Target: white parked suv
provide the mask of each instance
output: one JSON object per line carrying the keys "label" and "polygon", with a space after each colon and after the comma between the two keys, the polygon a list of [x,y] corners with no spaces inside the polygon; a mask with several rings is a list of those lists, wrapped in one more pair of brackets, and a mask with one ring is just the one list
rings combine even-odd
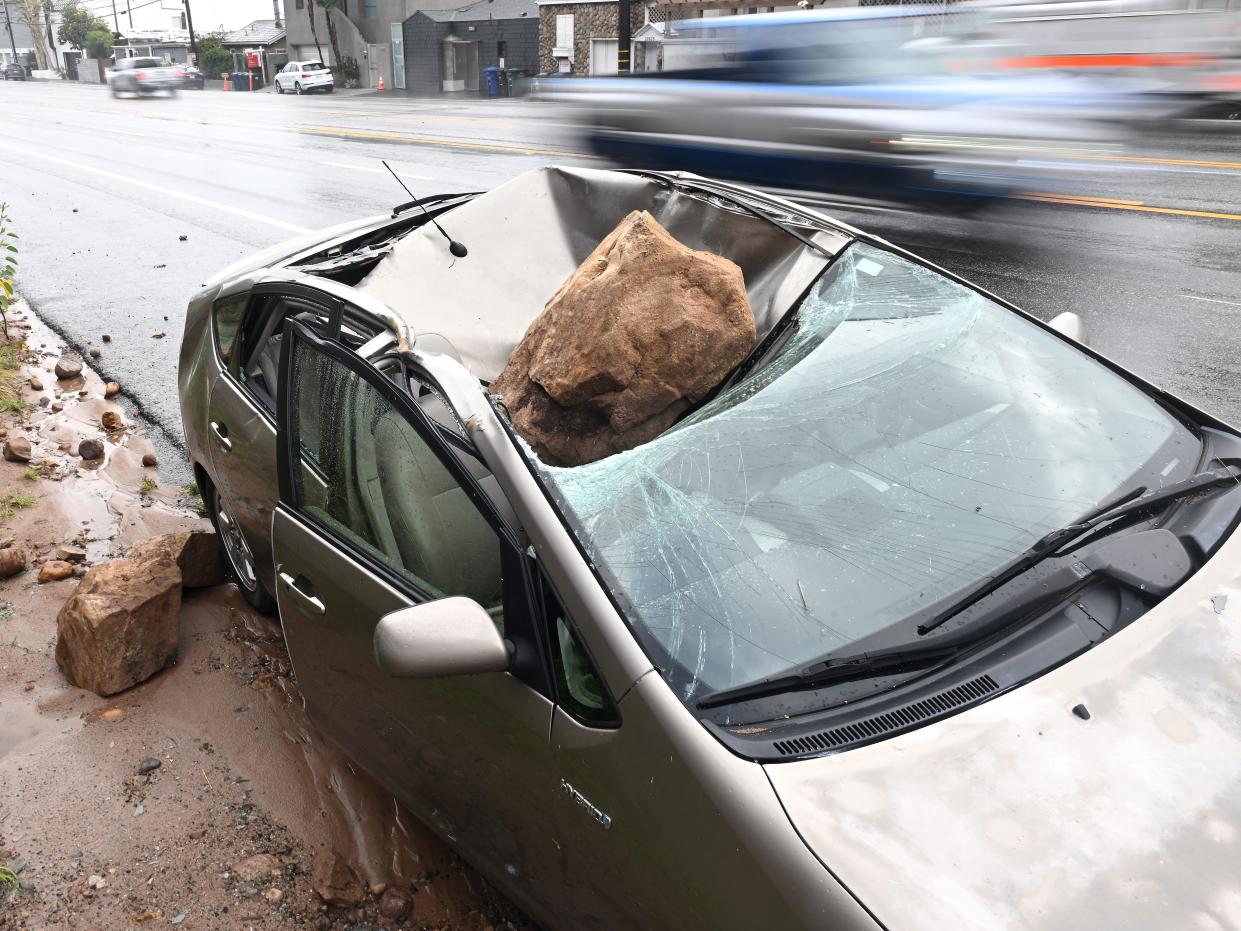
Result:
{"label": "white parked suv", "polygon": [[321,61],[310,60],[290,62],[275,75],[275,80],[277,93],[291,92],[301,94],[319,90],[330,93],[334,90],[334,79],[332,71]]}

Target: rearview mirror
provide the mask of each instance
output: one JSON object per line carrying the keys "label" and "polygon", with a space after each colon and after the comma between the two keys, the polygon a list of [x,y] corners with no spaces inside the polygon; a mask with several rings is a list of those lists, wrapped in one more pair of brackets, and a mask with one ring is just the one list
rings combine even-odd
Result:
{"label": "rearview mirror", "polygon": [[376,662],[389,675],[404,678],[428,678],[505,671],[509,665],[508,649],[492,617],[476,602],[466,597],[452,597],[409,607],[385,615],[375,629],[373,640]]}
{"label": "rearview mirror", "polygon": [[1083,345],[1088,345],[1084,323],[1077,314],[1070,312],[1063,312],[1051,320],[1048,325],[1054,330]]}

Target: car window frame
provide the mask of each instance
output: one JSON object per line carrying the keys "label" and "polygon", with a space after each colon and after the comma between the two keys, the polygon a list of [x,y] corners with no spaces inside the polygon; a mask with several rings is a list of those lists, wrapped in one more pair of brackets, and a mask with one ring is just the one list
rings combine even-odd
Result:
{"label": "car window frame", "polygon": [[377,391],[409,422],[418,436],[463,491],[496,536],[501,552],[505,640],[515,645],[510,673],[554,702],[555,678],[550,665],[542,606],[534,600],[539,591],[533,568],[518,530],[505,520],[474,476],[464,467],[435,423],[420,408],[408,390],[412,376],[444,395],[442,387],[430,373],[407,360],[405,374],[398,383],[332,336],[320,336],[302,322],[291,320],[285,332],[289,342],[281,357],[277,397],[277,472],[280,505],[323,535],[355,561],[418,605],[437,599],[308,512],[298,502],[294,487],[293,464],[300,461],[294,447],[298,441],[295,429],[284,429],[291,421],[289,408],[295,348],[301,342],[357,375]]}

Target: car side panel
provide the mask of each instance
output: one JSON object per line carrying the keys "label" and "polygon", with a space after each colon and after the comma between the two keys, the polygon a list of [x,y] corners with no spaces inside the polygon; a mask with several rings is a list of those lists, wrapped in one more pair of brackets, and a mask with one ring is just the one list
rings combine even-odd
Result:
{"label": "car side panel", "polygon": [[563,783],[550,815],[562,871],[557,885],[544,896],[556,905],[554,914],[543,919],[555,928],[625,928],[636,929],[709,928],[713,931],[764,929],[832,931],[876,931],[880,926],[809,851],[792,826],[761,766],[732,755],[692,718],[658,674],[651,671],[620,701],[621,727],[610,731],[583,726],[557,706],[551,740]]}

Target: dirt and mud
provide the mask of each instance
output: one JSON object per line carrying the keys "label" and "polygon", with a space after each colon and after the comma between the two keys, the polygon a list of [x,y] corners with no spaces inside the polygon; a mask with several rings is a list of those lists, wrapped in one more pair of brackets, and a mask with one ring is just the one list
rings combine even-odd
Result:
{"label": "dirt and mud", "polygon": [[[1,415],[0,428],[31,440],[31,462],[0,462],[0,544],[12,538],[27,550],[28,569],[0,583],[0,929],[102,929],[164,926],[231,929],[395,927],[485,929],[533,927],[387,793],[314,730],[304,713],[276,619],[255,614],[231,586],[185,592],[179,650],[175,664],[131,690],[106,700],[68,685],[55,664],[56,614],[78,579],[38,583],[38,568],[66,544],[85,550],[87,565],[118,556],[134,541],[157,533],[208,526],[184,488],[164,488],[141,458],[153,450],[120,396],[105,400],[105,386],[87,367],[77,380],[58,380],[52,370],[64,351],[52,334],[19,308],[13,337],[26,340],[25,371],[8,374],[26,408]],[[324,904],[324,874],[332,866],[361,892],[361,901],[347,906]],[[93,466],[76,455],[81,439],[101,440],[106,455]],[[106,409],[122,412],[128,428],[106,431],[99,422]]]}

